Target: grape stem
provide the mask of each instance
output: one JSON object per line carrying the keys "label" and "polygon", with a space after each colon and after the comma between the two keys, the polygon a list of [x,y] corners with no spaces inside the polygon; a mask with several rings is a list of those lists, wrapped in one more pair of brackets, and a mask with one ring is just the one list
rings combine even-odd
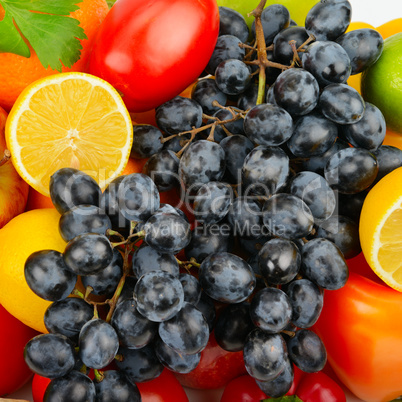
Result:
{"label": "grape stem", "polygon": [[100,382],[104,379],[104,375],[103,372],[96,369],[92,370],[94,371],[95,381],[99,383]]}
{"label": "grape stem", "polygon": [[184,266],[184,267],[187,271],[192,267],[200,268],[201,264],[197,262],[194,258],[192,258],[188,261],[182,261],[176,258],[176,262],[177,261],[179,265]]}
{"label": "grape stem", "polygon": [[5,149],[3,155],[2,159],[0,161],[0,166],[2,166],[10,160],[11,156],[11,154],[9,150],[7,149]]}

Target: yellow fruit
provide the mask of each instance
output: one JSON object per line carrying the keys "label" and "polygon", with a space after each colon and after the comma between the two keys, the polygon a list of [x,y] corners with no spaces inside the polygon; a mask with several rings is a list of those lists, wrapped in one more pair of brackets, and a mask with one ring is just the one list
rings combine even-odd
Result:
{"label": "yellow fruit", "polygon": [[388,128],[399,133],[402,133],[402,32],[393,35],[385,39],[383,51],[381,56],[377,62],[362,73],[361,89],[363,98],[367,101],[374,104],[381,110],[384,115]]}
{"label": "yellow fruit", "polygon": [[400,32],[402,32],[402,18],[398,18],[387,22],[378,27],[377,26],[377,30],[382,36],[385,39],[394,34]]}
{"label": "yellow fruit", "polygon": [[52,249],[63,253],[66,243],[59,234],[58,225],[60,214],[54,209],[40,209],[20,214],[9,222],[0,231],[0,303],[15,317],[30,327],[41,332],[47,332],[43,322],[44,313],[51,302],[42,299],[31,291],[25,280],[24,273],[24,265],[28,256],[34,252],[46,249]]}
{"label": "yellow fruit", "polygon": [[85,73],[73,72],[54,75],[36,81],[25,89],[17,99],[8,117],[6,127],[6,137],[7,145],[12,155],[12,161],[20,176],[37,191],[48,196],[50,176],[59,169],[65,167],[72,167],[82,170],[98,181],[102,188],[121,173],[126,166],[131,150],[133,131],[130,116],[120,96],[112,86],[100,78]]}
{"label": "yellow fruit", "polygon": [[359,231],[361,244],[364,255],[371,268],[383,281],[396,290],[402,291],[402,178],[402,168],[398,168],[381,179],[369,192],[364,202],[361,214]]}

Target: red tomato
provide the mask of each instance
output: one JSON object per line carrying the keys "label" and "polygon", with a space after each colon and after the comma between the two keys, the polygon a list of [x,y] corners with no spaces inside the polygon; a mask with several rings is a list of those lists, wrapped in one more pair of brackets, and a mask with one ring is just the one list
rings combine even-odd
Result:
{"label": "red tomato", "polygon": [[35,374],[33,378],[32,385],[32,391],[33,401],[36,402],[42,402],[47,387],[51,380],[49,378],[43,377],[37,374]]}
{"label": "red tomato", "polygon": [[251,402],[260,401],[267,398],[265,393],[259,388],[255,380],[251,376],[247,375],[244,375],[236,378],[227,384],[222,395],[220,402]]}
{"label": "red tomato", "polygon": [[0,304],[0,320],[1,324],[0,339],[0,397],[12,393],[17,390],[29,380],[32,375],[31,371],[26,364],[23,355],[25,344],[32,338],[39,334],[37,332],[22,323],[5,310]]}
{"label": "red tomato", "polygon": [[195,80],[201,73],[210,59],[219,33],[219,14],[216,0],[119,0],[109,12],[99,30],[92,49],[89,69],[90,73],[104,79],[110,83],[120,92],[129,112],[140,112],[152,109],[176,96]]}
{"label": "red tomato", "polygon": [[164,369],[160,376],[153,380],[142,383],[138,383],[136,384],[140,392],[142,402],[188,402],[189,400],[183,388],[175,377],[173,373],[167,369]]}

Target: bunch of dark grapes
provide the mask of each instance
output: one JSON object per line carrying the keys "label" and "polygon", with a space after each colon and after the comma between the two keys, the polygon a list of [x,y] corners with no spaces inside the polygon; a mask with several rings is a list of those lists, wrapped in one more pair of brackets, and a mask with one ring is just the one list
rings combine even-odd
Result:
{"label": "bunch of dark grapes", "polygon": [[[156,125],[135,125],[131,157],[148,159],[142,172],[116,177],[102,193],[98,184],[84,172],[70,168],[60,169],[51,178],[49,194],[60,215],[59,230],[67,244],[63,253],[48,249],[34,253],[26,261],[25,274],[28,285],[39,296],[52,302],[43,319],[49,333],[34,338],[25,346],[25,361],[34,372],[51,379],[44,401],[141,401],[136,383],[155,379],[165,367],[177,373],[189,373],[197,366],[212,330],[220,347],[230,352],[243,351],[245,368],[269,397],[285,395],[292,384],[294,365],[306,372],[318,372],[326,363],[326,349],[320,338],[310,329],[321,315],[326,291],[335,291],[345,284],[349,275],[346,260],[359,254],[358,222],[362,204],[369,189],[386,174],[402,164],[402,151],[383,144],[386,123],[379,109],[363,100],[359,93],[347,84],[348,76],[362,72],[380,57],[384,41],[375,30],[361,29],[346,33],[352,10],[347,0],[318,2],[309,12],[304,27],[296,26],[283,5],[258,6],[251,32],[240,13],[220,6],[221,26],[216,46],[203,76],[193,87],[191,99],[177,97],[156,108]],[[86,374],[93,369],[94,381]],[[162,199],[179,200],[162,204]]]}

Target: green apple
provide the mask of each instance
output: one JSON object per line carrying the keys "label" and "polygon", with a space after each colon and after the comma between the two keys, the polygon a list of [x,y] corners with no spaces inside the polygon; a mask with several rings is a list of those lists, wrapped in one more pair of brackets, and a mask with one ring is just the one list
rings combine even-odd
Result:
{"label": "green apple", "polygon": [[[293,19],[299,26],[304,26],[305,18],[308,12],[319,0],[268,0],[266,3],[266,7],[273,4],[282,4],[289,10],[291,19]],[[231,8],[239,12],[245,17],[247,24],[251,27],[254,17],[250,16],[249,18],[247,15],[249,13],[258,6],[260,0],[217,0],[218,6],[223,6]]]}

